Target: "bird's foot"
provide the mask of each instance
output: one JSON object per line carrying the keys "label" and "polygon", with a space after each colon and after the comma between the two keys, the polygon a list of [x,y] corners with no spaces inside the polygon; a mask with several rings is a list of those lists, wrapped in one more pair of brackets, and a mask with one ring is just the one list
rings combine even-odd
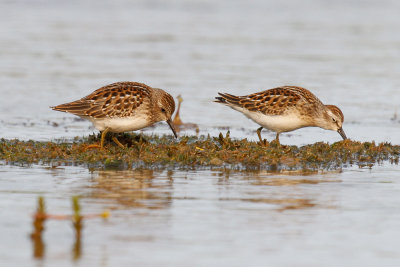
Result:
{"label": "bird's foot", "polygon": [[258,145],[265,147],[269,146],[269,142],[265,139],[261,140],[261,138],[258,142],[257,141]]}
{"label": "bird's foot", "polygon": [[126,147],[114,136],[113,135],[112,139],[120,148],[125,149]]}
{"label": "bird's foot", "polygon": [[97,144],[91,144],[89,145],[85,144],[83,148],[84,153],[85,152],[90,149],[98,149],[102,150],[103,148],[101,145]]}
{"label": "bird's foot", "polygon": [[276,140],[276,139],[272,141],[271,140],[270,145],[277,148],[281,148],[282,146],[279,141],[280,140]]}

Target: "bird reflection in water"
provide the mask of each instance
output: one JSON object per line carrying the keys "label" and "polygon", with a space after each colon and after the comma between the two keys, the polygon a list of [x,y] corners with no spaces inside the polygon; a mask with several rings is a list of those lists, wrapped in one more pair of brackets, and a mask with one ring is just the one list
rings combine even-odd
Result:
{"label": "bird reflection in water", "polygon": [[113,207],[113,209],[117,209],[129,207],[129,208],[133,207],[153,209],[161,209],[169,207],[171,203],[173,179],[172,178],[173,171],[157,171],[146,169],[142,169],[138,170],[114,171],[108,170],[96,172],[94,182],[90,187],[93,189],[89,197],[94,198],[113,200],[122,206]]}
{"label": "bird reflection in water", "polygon": [[[246,197],[241,197],[237,198],[233,197],[219,199],[226,201],[228,200],[235,201],[239,200],[245,202],[266,204],[276,206],[275,210],[280,211],[302,209],[312,208],[320,205],[319,204],[316,198],[309,197],[303,192],[302,185],[317,185],[321,183],[340,183],[342,180],[330,179],[329,176],[324,177],[323,175],[315,177],[320,172],[316,171],[304,171],[300,170],[288,171],[248,171],[249,175],[244,175],[240,172],[240,176],[236,176],[237,173],[226,170],[213,175],[219,176],[218,182],[220,185],[229,184],[229,179],[242,177],[244,179],[253,186],[250,192],[242,192]],[[286,195],[281,193],[277,194],[270,190],[271,187],[293,187],[289,194]],[[259,193],[254,189],[256,188],[260,189]],[[328,173],[335,173],[336,171],[325,172]]]}

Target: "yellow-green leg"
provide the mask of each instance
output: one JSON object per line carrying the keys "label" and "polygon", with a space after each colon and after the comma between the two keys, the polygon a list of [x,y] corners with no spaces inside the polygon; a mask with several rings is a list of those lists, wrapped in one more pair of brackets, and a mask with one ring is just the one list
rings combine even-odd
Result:
{"label": "yellow-green leg", "polygon": [[103,149],[104,145],[104,142],[106,135],[110,130],[111,129],[107,127],[102,133],[101,136],[100,149]]}
{"label": "yellow-green leg", "polygon": [[100,146],[99,144],[93,144],[86,146],[85,150],[93,148],[98,148],[103,149],[104,145],[104,142],[106,134],[108,133],[110,129],[108,128],[106,128],[101,134]]}
{"label": "yellow-green leg", "polygon": [[261,127],[257,129],[257,134],[259,138],[261,145],[263,142],[261,135],[261,132],[263,128],[264,127]]}
{"label": "yellow-green leg", "polygon": [[279,137],[279,133],[277,131],[276,136],[276,141],[279,146],[280,144]]}
{"label": "yellow-green leg", "polygon": [[113,135],[112,140],[121,148],[125,148],[125,146],[114,136]]}

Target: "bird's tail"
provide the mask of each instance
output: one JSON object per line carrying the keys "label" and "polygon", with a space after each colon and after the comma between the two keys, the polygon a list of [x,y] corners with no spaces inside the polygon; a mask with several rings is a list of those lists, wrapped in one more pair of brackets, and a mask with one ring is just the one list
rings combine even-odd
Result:
{"label": "bird's tail", "polygon": [[218,103],[227,104],[239,105],[240,98],[237,96],[232,95],[227,93],[217,93],[221,96],[219,97],[215,97],[216,100],[214,102]]}
{"label": "bird's tail", "polygon": [[79,101],[76,101],[55,106],[49,107],[52,109],[58,111],[71,113],[79,116],[84,115],[88,108],[88,104],[83,101],[77,100]]}

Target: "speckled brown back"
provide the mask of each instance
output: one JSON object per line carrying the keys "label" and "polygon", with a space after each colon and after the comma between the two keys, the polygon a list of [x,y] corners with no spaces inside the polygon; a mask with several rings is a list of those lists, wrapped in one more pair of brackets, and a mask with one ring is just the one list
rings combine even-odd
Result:
{"label": "speckled brown back", "polygon": [[304,88],[293,86],[283,86],[252,94],[243,96],[237,96],[219,93],[221,97],[217,97],[218,103],[227,103],[241,107],[251,111],[258,111],[268,115],[281,115],[293,107],[301,105],[307,110],[307,106],[311,107],[315,105],[322,105],[321,101],[314,95],[311,92]]}
{"label": "speckled brown back", "polygon": [[79,100],[53,107],[51,107],[55,110],[67,112],[80,116],[87,116],[95,118],[114,117],[124,117],[133,116],[136,110],[143,105],[149,105],[151,94],[151,87],[141,83],[135,82],[117,82],[98,89],[89,95]]}

